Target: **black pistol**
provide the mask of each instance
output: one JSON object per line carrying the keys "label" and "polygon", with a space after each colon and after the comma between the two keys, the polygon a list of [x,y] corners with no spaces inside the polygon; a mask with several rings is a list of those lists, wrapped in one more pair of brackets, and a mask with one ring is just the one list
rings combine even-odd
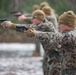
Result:
{"label": "black pistol", "polygon": [[0,22],[6,21],[10,21],[6,18],[0,18]]}
{"label": "black pistol", "polygon": [[29,29],[25,26],[16,26],[16,31],[23,32]]}
{"label": "black pistol", "polygon": [[21,16],[23,13],[22,11],[12,11],[11,14],[17,17]]}

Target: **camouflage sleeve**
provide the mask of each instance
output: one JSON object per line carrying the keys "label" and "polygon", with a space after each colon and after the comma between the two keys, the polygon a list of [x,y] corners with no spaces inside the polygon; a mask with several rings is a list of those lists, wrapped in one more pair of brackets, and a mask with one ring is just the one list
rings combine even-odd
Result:
{"label": "camouflage sleeve", "polygon": [[[61,56],[61,61],[62,69],[65,75],[70,75],[68,74],[72,75],[75,75],[76,71],[76,31],[71,31],[63,34],[62,42],[62,46],[60,54]],[[67,74],[65,74],[66,72]]]}
{"label": "camouflage sleeve", "polygon": [[23,32],[28,29],[29,26],[33,27],[32,26],[32,24],[17,24],[13,23],[11,26],[11,29],[13,29],[20,32]]}
{"label": "camouflage sleeve", "polygon": [[[74,42],[76,42],[76,30],[75,32],[73,31],[66,33],[63,34],[62,43],[65,44],[66,44],[69,46],[71,44],[73,44],[70,46],[74,45]],[[69,47],[69,48],[70,48],[71,47]],[[69,44],[69,45],[68,45],[68,44]]]}
{"label": "camouflage sleeve", "polygon": [[49,43],[54,45],[55,44],[60,43],[62,39],[62,34],[57,32],[58,33],[54,32],[44,32],[36,31],[36,36],[34,36],[42,42],[46,42],[45,41]]}
{"label": "camouflage sleeve", "polygon": [[56,30],[52,22],[48,22],[48,21],[44,23],[43,23],[42,27],[43,26],[45,30],[43,31],[45,31],[48,32],[46,31],[51,32],[56,32]]}
{"label": "camouflage sleeve", "polygon": [[25,22],[29,23],[33,23],[31,21],[32,17],[27,17],[25,20]]}
{"label": "camouflage sleeve", "polygon": [[26,17],[32,17],[32,14],[25,14]]}
{"label": "camouflage sleeve", "polygon": [[56,50],[56,48],[60,49],[62,44],[66,45],[67,43],[68,49],[71,49],[72,46],[74,46],[74,42],[76,42],[76,32],[72,31],[74,32],[61,33],[59,32],[55,33],[57,32],[46,32],[36,31],[35,36],[36,38],[40,40],[40,42],[44,44],[44,43],[49,44],[51,48],[55,48]]}
{"label": "camouflage sleeve", "polygon": [[52,22],[56,30],[57,29],[58,31],[58,24],[57,19],[55,15],[49,15],[51,16],[47,16],[46,19],[51,22]]}
{"label": "camouflage sleeve", "polygon": [[48,26],[50,30],[50,31],[55,32],[57,32],[52,22],[49,23],[52,23]]}
{"label": "camouflage sleeve", "polygon": [[36,31],[36,36],[34,36],[40,40],[42,40],[42,41],[47,39],[48,41],[49,39],[50,43],[53,43],[51,44],[55,43],[60,42],[58,43],[68,44],[75,41],[76,37],[76,33],[74,31],[72,32],[63,33],[57,32],[46,32]]}

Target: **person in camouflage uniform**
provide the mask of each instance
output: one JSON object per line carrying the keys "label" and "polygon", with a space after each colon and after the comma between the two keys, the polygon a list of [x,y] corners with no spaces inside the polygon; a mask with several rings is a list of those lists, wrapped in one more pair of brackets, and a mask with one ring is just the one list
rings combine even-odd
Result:
{"label": "person in camouflage uniform", "polygon": [[58,30],[58,25],[56,16],[54,12],[54,8],[53,10],[50,6],[44,6],[42,9],[46,16],[46,18],[47,20],[52,22],[53,23],[55,28]]}
{"label": "person in camouflage uniform", "polygon": [[[45,13],[45,17],[49,22],[52,22],[55,28],[58,31],[58,24],[57,24],[57,20],[54,12],[54,9],[52,9],[47,2],[43,2],[40,4],[40,6],[42,10]],[[48,63],[48,61],[49,60],[47,55],[46,52],[44,52],[44,59],[43,59],[43,73],[44,73],[44,75],[47,75],[48,74],[46,69],[48,68],[49,71],[48,64],[45,64]],[[36,51],[35,50],[33,54],[35,55],[36,54],[38,53],[37,50]],[[55,55],[58,55],[58,52],[55,51]],[[52,53],[54,57],[54,52]],[[35,8],[35,5],[34,5],[34,8]],[[22,16],[18,18],[21,18]],[[59,56],[56,56],[59,57]],[[58,63],[58,62],[57,63]],[[46,67],[47,67],[47,68]]]}
{"label": "person in camouflage uniform", "polygon": [[[55,28],[54,27],[53,23],[49,22],[45,19],[45,15],[43,11],[41,10],[37,10],[33,12],[32,15],[33,16],[32,20],[33,24],[31,25],[29,25],[37,30],[43,31],[46,32],[44,31],[49,32],[56,32]],[[11,23],[10,21],[6,21],[2,23],[3,27],[5,28],[9,28],[14,29],[18,31],[20,31],[19,27],[22,26],[23,25]],[[46,50],[44,51],[48,51],[49,47],[47,45],[46,47],[46,42],[43,44],[42,42],[42,45],[45,45],[44,49]],[[46,75],[48,75],[49,69],[49,65],[50,64],[46,63],[48,66],[47,68],[46,66],[45,70],[47,70],[46,74],[47,73]],[[55,51],[54,51],[50,54],[55,53]],[[36,21],[38,22],[36,25]],[[58,59],[57,61],[59,61]],[[38,20],[39,21],[37,21],[37,20]],[[52,62],[53,64],[53,61]],[[48,70],[47,69],[48,67]],[[19,25],[20,25],[20,26],[19,26]]]}
{"label": "person in camouflage uniform", "polygon": [[[31,28],[27,31],[26,30],[26,35],[29,37],[34,37],[34,36],[40,40],[40,41],[43,45],[43,47],[45,47],[44,43],[46,42],[46,47],[49,46],[48,51],[46,51],[48,54],[50,58],[51,53],[50,55],[50,51],[54,49],[55,50],[56,48],[60,50],[58,51],[60,55],[60,65],[61,69],[60,67],[61,73],[61,75],[76,75],[76,16],[73,11],[66,11],[68,12],[64,12],[59,18],[59,30],[60,28],[61,32],[53,33],[55,32],[46,32],[36,31],[35,29]],[[53,69],[52,69],[51,69],[53,65],[53,68],[56,66],[56,63],[50,63],[50,75],[51,75]],[[52,74],[55,75],[60,75],[58,74]]]}
{"label": "person in camouflage uniform", "polygon": [[[45,14],[45,18],[49,21],[51,21],[54,25],[56,29],[58,29],[57,26],[57,21],[53,10],[49,5],[47,2],[43,2],[40,4],[40,8],[42,8],[42,10]],[[31,23],[31,19],[32,17],[31,16],[29,17],[25,15],[22,15],[18,17],[18,19],[20,22],[24,21],[28,23]],[[49,60],[47,59],[49,58],[45,58],[47,57],[45,53],[44,55],[44,58],[43,63],[44,61],[43,66],[43,70],[45,67],[44,63],[45,65],[45,61]],[[38,5],[34,5],[33,8],[34,10],[33,11],[37,10],[38,9],[39,9]],[[36,53],[37,49],[36,52],[35,50],[33,54],[35,55],[37,52]],[[35,41],[38,42],[38,41],[39,40]],[[43,71],[45,72],[44,69]],[[45,75],[45,73],[43,74]]]}
{"label": "person in camouflage uniform", "polygon": [[18,31],[22,30],[18,27],[20,27],[23,26],[27,28],[31,27],[36,29],[37,30],[45,32],[45,31],[48,32],[52,32],[50,31],[55,32],[56,32],[56,31],[52,22],[49,22],[45,17],[45,13],[41,10],[37,10],[33,12],[32,15],[32,19],[31,17],[32,24],[17,24],[13,23],[10,21],[6,21],[2,22],[2,26],[6,28],[9,28],[14,29]]}
{"label": "person in camouflage uniform", "polygon": [[[52,22],[56,30],[58,31],[58,26],[56,17],[53,9],[49,6],[44,6],[42,9],[45,14],[46,18],[49,22]],[[44,75],[47,75],[46,71],[47,73],[46,67],[48,67],[46,63],[48,63],[48,57],[46,53],[44,54],[43,65],[43,69]],[[51,52],[53,55],[51,55],[51,58],[53,58],[54,54],[55,55],[59,55],[57,51],[53,52],[54,53]],[[60,56],[56,56],[58,57]],[[59,62],[60,64],[60,61]],[[58,63],[58,62],[57,61],[57,63]]]}

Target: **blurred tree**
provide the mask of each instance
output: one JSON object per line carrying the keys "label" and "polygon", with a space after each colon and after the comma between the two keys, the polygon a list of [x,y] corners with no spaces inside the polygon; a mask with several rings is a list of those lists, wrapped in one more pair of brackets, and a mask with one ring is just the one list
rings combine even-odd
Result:
{"label": "blurred tree", "polygon": [[15,10],[19,10],[19,0],[14,0],[15,6]]}
{"label": "blurred tree", "polygon": [[[15,19],[17,18],[12,16],[12,14],[11,16],[9,12],[17,10],[21,10],[25,12],[26,13],[27,12],[28,13],[32,13],[32,6],[35,4],[40,5],[41,2],[47,1],[50,5],[53,9],[54,8],[57,14],[60,15],[64,12],[70,10],[74,11],[76,14],[76,7],[75,3],[76,5],[76,0],[0,0],[0,18],[3,17],[1,18],[10,16],[10,18],[9,19],[13,22],[15,22],[20,23]],[[12,35],[8,33],[9,31],[8,32],[3,30],[4,29],[1,30],[0,28],[0,33],[2,33],[0,37],[1,38],[2,37],[1,41],[2,40],[5,41],[3,38],[8,39],[7,37],[5,38],[6,35],[9,34],[8,37]],[[19,38],[21,38],[21,40],[24,39],[26,38],[20,36],[20,32],[19,35],[17,33],[18,36],[16,37],[19,37],[15,40],[19,39],[18,42],[20,39]],[[13,33],[13,37],[17,36],[16,35],[16,32],[10,31]],[[11,40],[14,40],[12,38],[11,36]],[[4,38],[3,36],[4,34]],[[21,34],[22,36],[22,33]]]}

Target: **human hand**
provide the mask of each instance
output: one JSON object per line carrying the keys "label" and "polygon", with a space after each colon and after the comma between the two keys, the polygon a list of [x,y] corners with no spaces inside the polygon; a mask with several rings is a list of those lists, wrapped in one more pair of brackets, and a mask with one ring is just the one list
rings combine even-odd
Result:
{"label": "human hand", "polygon": [[31,37],[35,36],[36,30],[34,28],[30,27],[29,28],[26,32],[25,30],[25,33],[27,37]]}
{"label": "human hand", "polygon": [[26,18],[24,14],[18,17],[18,21],[23,22]]}
{"label": "human hand", "polygon": [[10,28],[12,24],[12,22],[10,21],[5,21],[0,24],[4,27],[2,28]]}

